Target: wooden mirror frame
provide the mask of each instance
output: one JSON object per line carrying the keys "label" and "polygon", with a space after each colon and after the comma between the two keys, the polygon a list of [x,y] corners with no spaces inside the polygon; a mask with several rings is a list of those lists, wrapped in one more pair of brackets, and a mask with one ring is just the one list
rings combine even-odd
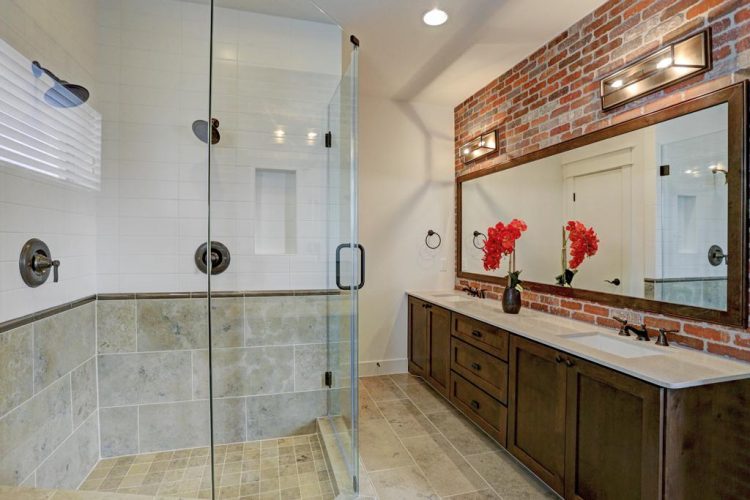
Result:
{"label": "wooden mirror frame", "polygon": [[524,281],[524,286],[526,290],[600,303],[619,308],[633,309],[738,327],[747,327],[747,297],[748,293],[747,258],[747,238],[748,228],[747,205],[747,153],[748,133],[747,82],[742,82],[668,107],[525,155],[481,171],[473,172],[457,177],[456,186],[457,221],[456,226],[457,258],[457,277],[496,284],[505,285],[508,278],[462,271],[462,186],[464,182],[482,177],[591,144],[724,103],[728,103],[728,158],[729,162],[728,213],[728,232],[727,311],[602,292],[564,287],[552,284]]}

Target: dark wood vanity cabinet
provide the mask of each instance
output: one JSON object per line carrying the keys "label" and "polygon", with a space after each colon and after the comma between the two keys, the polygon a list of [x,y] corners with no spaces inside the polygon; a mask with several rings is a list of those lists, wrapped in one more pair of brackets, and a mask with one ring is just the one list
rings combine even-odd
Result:
{"label": "dark wood vanity cabinet", "polygon": [[409,371],[421,377],[564,498],[577,500],[686,499],[750,499],[750,379],[678,389],[666,389],[549,347],[488,324],[409,297]]}
{"label": "dark wood vanity cabinet", "polygon": [[420,300],[409,296],[408,309],[409,335],[408,363],[409,372],[423,377],[436,390],[447,397],[450,383],[450,359],[451,315],[450,311],[435,305]]}
{"label": "dark wood vanity cabinet", "polygon": [[567,366],[557,361],[561,356],[557,351],[514,335],[510,342],[510,388],[507,449],[552,488],[560,494],[564,491],[566,431],[566,402]]}
{"label": "dark wood vanity cabinet", "polygon": [[567,371],[565,486],[565,498],[576,499],[646,500],[661,498],[660,471],[661,434],[663,390],[651,384],[589,362],[566,355],[565,360]]}
{"label": "dark wood vanity cabinet", "polygon": [[512,336],[510,346],[510,382],[508,450],[562,496],[572,499],[644,499],[659,498],[659,464],[661,408],[661,388],[517,336]]}

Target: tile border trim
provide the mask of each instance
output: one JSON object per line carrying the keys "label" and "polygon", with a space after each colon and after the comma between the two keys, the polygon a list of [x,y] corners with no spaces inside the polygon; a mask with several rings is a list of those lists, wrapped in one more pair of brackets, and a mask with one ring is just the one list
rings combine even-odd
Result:
{"label": "tile border trim", "polygon": [[[125,300],[179,299],[202,298],[208,298],[208,292],[153,292],[151,293],[108,293],[91,295],[10,320],[0,322],[0,334],[10,331],[95,301]],[[315,290],[241,291],[219,291],[210,293],[212,298],[271,297],[278,296],[306,296],[343,295],[345,291],[329,289],[317,289]]]}
{"label": "tile border trim", "polygon": [[90,295],[85,297],[78,299],[56,306],[13,319],[4,322],[0,322],[0,333],[4,333],[8,331],[16,329],[41,320],[47,318],[92,302],[96,301],[96,295]]}

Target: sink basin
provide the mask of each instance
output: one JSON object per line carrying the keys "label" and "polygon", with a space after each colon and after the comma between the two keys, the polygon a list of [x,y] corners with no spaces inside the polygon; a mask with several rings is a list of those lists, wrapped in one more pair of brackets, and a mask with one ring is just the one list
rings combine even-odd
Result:
{"label": "sink basin", "polygon": [[660,348],[642,344],[642,343],[632,339],[621,339],[608,334],[594,333],[582,333],[578,334],[568,335],[564,337],[582,345],[624,358],[638,358],[650,356],[656,356],[666,354]]}

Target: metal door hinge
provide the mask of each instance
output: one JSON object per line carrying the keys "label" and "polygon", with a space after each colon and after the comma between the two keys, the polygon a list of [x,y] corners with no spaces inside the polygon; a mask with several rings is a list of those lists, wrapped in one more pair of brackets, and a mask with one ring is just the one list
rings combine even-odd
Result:
{"label": "metal door hinge", "polygon": [[331,371],[327,371],[326,373],[325,371],[325,385],[330,388],[331,386],[332,388],[332,373]]}
{"label": "metal door hinge", "polygon": [[325,147],[327,148],[331,148],[332,146],[332,134],[330,131],[325,133]]}

